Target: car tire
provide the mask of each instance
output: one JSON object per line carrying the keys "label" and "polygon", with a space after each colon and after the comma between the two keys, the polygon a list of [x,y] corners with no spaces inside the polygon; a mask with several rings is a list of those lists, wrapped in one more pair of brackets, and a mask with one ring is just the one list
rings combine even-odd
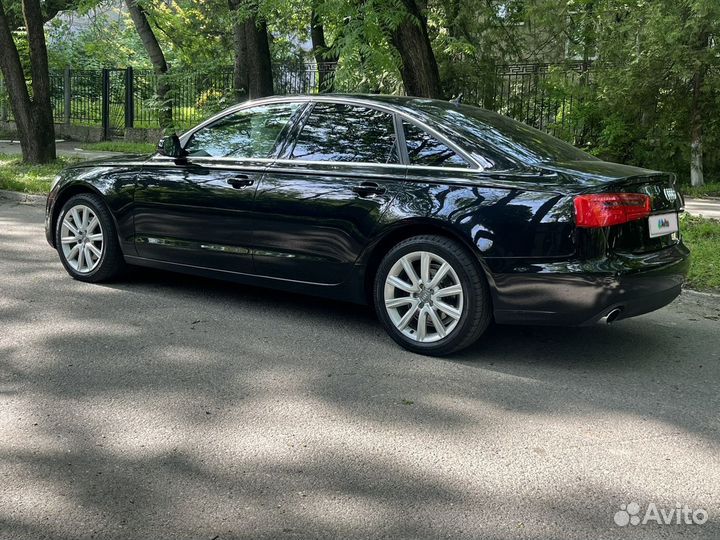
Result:
{"label": "car tire", "polygon": [[488,285],[481,267],[461,244],[446,237],[431,235],[423,235],[409,238],[401,242],[389,251],[382,260],[376,273],[374,284],[374,305],[379,319],[391,337],[404,348],[417,353],[434,356],[448,355],[471,345],[484,333],[492,318],[492,308]]}
{"label": "car tire", "polygon": [[107,207],[98,195],[85,193],[72,196],[62,207],[55,226],[55,245],[63,265],[71,277],[80,281],[96,283],[110,280],[120,275],[125,268],[124,258],[120,246],[114,221]]}

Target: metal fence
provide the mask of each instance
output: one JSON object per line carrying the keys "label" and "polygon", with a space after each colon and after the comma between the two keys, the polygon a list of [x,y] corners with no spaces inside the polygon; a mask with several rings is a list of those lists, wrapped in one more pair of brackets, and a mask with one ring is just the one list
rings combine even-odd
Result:
{"label": "metal fence", "polygon": [[[577,129],[572,114],[580,95],[575,91],[590,80],[589,66],[580,63],[566,64],[515,64],[499,66],[488,72],[475,75],[471,80],[459,81],[452,90],[463,93],[465,103],[478,104],[557,135],[566,137]],[[102,128],[106,138],[123,134],[127,128],[158,128],[157,112],[160,106],[156,90],[158,78],[153,71],[124,69],[80,70],[51,71],[52,103],[56,122],[76,126],[92,126]],[[173,122],[178,129],[186,128],[235,102],[232,68],[203,72],[172,72],[167,75],[171,93]],[[306,94],[333,89],[337,65],[333,63],[319,64],[310,63],[293,66],[276,66],[273,73],[275,94]],[[0,120],[12,120],[6,91],[0,78]],[[349,87],[334,90],[351,91]]]}
{"label": "metal fence", "polygon": [[[106,138],[122,134],[128,128],[158,128],[157,112],[160,106],[157,91],[158,76],[152,70],[117,69],[86,70],[70,69],[50,72],[52,106],[56,123],[78,126],[101,127]],[[233,68],[204,72],[170,72],[167,76],[171,92],[172,114],[174,123],[178,129],[190,127],[209,115],[236,102],[233,86]],[[331,87],[336,67],[335,63],[313,64],[276,67],[273,75],[275,93],[280,94],[296,94],[315,93]],[[12,117],[7,92],[0,77],[0,121],[11,121]]]}
{"label": "metal fence", "polygon": [[591,65],[579,62],[553,64],[549,63],[527,63],[500,65],[490,72],[481,74],[470,81],[462,81],[457,85],[456,92],[463,92],[464,102],[477,104],[563,138],[571,138],[581,127],[578,122],[577,108],[581,103],[591,82],[592,71]]}

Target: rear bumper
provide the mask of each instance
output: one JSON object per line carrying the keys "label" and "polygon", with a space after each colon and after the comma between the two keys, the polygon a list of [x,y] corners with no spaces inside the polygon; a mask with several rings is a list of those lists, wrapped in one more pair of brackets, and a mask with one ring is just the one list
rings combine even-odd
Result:
{"label": "rear bumper", "polygon": [[554,263],[521,267],[533,272],[495,273],[493,294],[495,320],[502,324],[531,324],[580,326],[595,324],[614,310],[620,309],[615,321],[654,311],[673,301],[679,294],[689,267],[690,253],[683,244],[679,244],[657,252],[639,255],[626,255],[594,261]]}

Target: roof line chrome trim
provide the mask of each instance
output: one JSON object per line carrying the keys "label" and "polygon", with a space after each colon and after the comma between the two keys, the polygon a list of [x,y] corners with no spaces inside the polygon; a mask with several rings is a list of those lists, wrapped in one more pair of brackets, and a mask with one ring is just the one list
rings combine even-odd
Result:
{"label": "roof line chrome trim", "polygon": [[[363,166],[396,169],[402,168],[411,171],[446,171],[494,173],[494,174],[500,171],[487,171],[469,168],[470,167],[454,167],[450,166],[446,167],[436,166],[405,164],[400,163],[396,164],[364,162],[322,161],[308,160],[261,158],[210,157],[205,156],[193,158],[193,156],[189,156],[189,162],[200,161],[201,164],[212,167],[213,163],[208,163],[199,160],[207,160],[213,162],[222,162],[217,165],[225,166],[223,162],[226,162],[246,167],[255,163],[281,164],[312,165],[347,166]],[[164,164],[167,162],[174,164],[175,159],[170,157],[162,156],[154,156],[147,164],[158,163]]]}
{"label": "roof line chrome trim", "polygon": [[273,96],[245,102],[234,106],[211,117],[195,127],[183,133],[180,137],[183,145],[189,137],[197,131],[226,116],[248,108],[277,103],[306,103],[310,102],[335,103],[364,106],[397,115],[431,134],[441,142],[449,147],[467,161],[471,169],[485,170],[482,164],[471,155],[434,128],[405,112],[384,103],[379,103],[368,98],[347,97],[335,95],[288,95],[284,96]]}

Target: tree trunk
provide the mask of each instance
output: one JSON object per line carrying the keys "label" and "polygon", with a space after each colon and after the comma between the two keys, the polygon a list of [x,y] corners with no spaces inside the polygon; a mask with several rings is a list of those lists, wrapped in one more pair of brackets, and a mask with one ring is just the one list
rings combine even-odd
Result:
{"label": "tree trunk", "polygon": [[273,95],[274,91],[273,86],[272,63],[268,40],[267,26],[265,21],[258,21],[256,14],[257,8],[247,4],[247,0],[228,0],[230,10],[238,12],[244,9],[245,13],[237,13],[233,24],[235,60],[233,78],[234,91],[237,101],[247,98],[252,99]]}
{"label": "tree trunk", "polygon": [[233,26],[234,42],[234,53],[233,84],[233,89],[236,101],[239,102],[247,99],[248,93],[248,74],[246,66],[247,48],[246,43],[244,23],[238,22],[234,22]]}
{"label": "tree trunk", "polygon": [[443,97],[438,68],[427,30],[427,19],[422,13],[415,0],[401,0],[408,14],[397,28],[393,29],[390,33],[390,42],[400,55],[402,63],[401,74],[406,93],[411,96],[438,98]]}
{"label": "tree trunk", "polygon": [[332,53],[325,40],[324,27],[314,7],[311,11],[311,33],[312,51],[317,65],[318,73],[318,88],[319,92],[332,92],[334,88],[335,65],[338,61],[337,55]]}
{"label": "tree trunk", "polygon": [[[234,64],[233,73],[233,91],[236,102],[240,102],[248,98],[248,74],[246,62],[247,54],[247,47],[244,22],[238,21],[238,16],[236,13],[233,23]],[[237,11],[241,6],[241,0],[228,0],[228,3],[230,11]]]}
{"label": "tree trunk", "polygon": [[258,21],[255,16],[251,16],[245,23],[246,53],[248,80],[248,92],[250,100],[273,95],[274,91],[273,86],[272,63],[268,40],[267,25],[265,21]]}
{"label": "tree trunk", "polygon": [[[703,120],[704,116],[703,89],[708,67],[706,62],[701,60],[695,71],[693,78],[693,87],[691,121],[691,161],[690,165],[691,181],[691,186],[700,186],[704,185],[703,161]],[[705,53],[707,49],[709,40],[709,33],[704,31],[699,33],[696,45],[696,49],[701,55]]]}
{"label": "tree trunk", "polygon": [[0,1],[0,68],[5,79],[20,140],[23,160],[32,163],[45,163],[56,159],[55,137],[52,108],[50,97],[50,82],[41,8],[38,0],[23,0],[22,5],[30,52],[32,97],[30,98],[18,52],[10,31],[10,27],[1,0]]}
{"label": "tree trunk", "polygon": [[690,169],[691,185],[695,187],[704,185],[703,160],[703,151],[702,147],[703,129],[701,98],[702,88],[705,76],[704,70],[701,66],[696,72],[693,79],[692,113],[691,130],[691,158]]}
{"label": "tree trunk", "polygon": [[158,115],[160,127],[164,132],[173,131],[171,90],[167,75],[168,67],[161,47],[149,23],[144,10],[137,4],[137,0],[125,0],[130,16],[152,64],[157,77],[157,93],[160,104]]}

